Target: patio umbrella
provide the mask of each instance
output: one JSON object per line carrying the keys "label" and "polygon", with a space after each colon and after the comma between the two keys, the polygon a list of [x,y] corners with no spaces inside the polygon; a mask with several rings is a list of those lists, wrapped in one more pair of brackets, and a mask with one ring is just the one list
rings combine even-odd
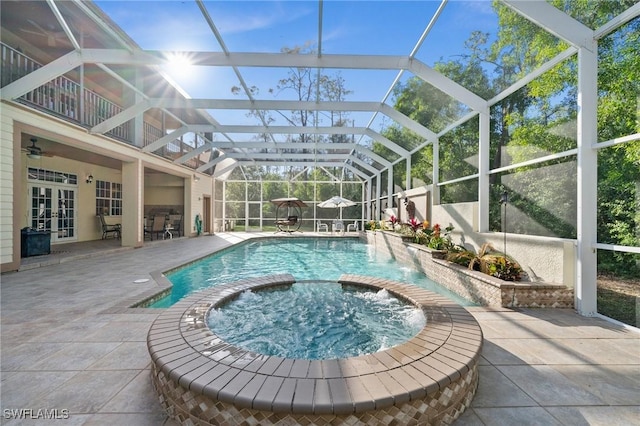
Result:
{"label": "patio umbrella", "polygon": [[335,196],[318,204],[318,207],[323,208],[334,208],[347,207],[356,205],[356,203],[350,200],[343,198],[339,196]]}
{"label": "patio umbrella", "polygon": [[[339,208],[353,206],[357,204],[350,200],[343,198],[339,196],[335,196],[318,204],[318,207],[323,208]],[[336,218],[338,218],[341,216],[338,211]]]}

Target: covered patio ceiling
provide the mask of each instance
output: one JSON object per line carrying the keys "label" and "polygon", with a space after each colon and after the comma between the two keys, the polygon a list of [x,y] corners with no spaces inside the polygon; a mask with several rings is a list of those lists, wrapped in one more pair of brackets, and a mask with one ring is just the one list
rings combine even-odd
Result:
{"label": "covered patio ceiling", "polygon": [[[489,107],[589,43],[594,37],[637,15],[637,4],[601,28],[592,30],[544,1],[501,0],[503,4],[568,44],[566,51],[496,95],[493,99],[484,99],[433,69],[432,50],[451,56],[459,53],[442,46],[442,38],[429,35],[456,32],[456,28],[443,28],[439,22],[448,11],[464,2],[407,2],[420,19],[411,19],[407,16],[389,16],[388,19],[407,19],[406,31],[416,35],[413,44],[394,46],[391,53],[376,51],[377,31],[390,38],[383,27],[370,28],[364,33],[372,38],[372,45],[367,51],[351,51],[347,42],[338,48],[332,47],[326,28],[335,28],[329,20],[341,15],[334,10],[343,7],[343,15],[353,12],[342,2],[302,2],[315,10],[305,18],[307,27],[313,29],[314,37],[307,51],[281,51],[290,40],[285,31],[280,50],[265,48],[259,39],[251,40],[257,51],[235,51],[230,45],[246,46],[236,41],[218,7],[222,2],[188,1],[181,19],[188,15],[190,21],[182,25],[206,27],[208,49],[197,46],[191,49],[152,49],[144,47],[117,25],[114,11],[128,7],[127,2],[64,2],[49,0],[45,2],[8,2],[16,6],[27,5],[33,10],[28,22],[18,16],[20,7],[3,7],[3,25],[11,26],[24,37],[32,37],[32,42],[44,44],[55,56],[50,64],[3,88],[3,99],[12,99],[84,64],[96,65],[133,93],[134,102],[123,111],[90,128],[91,133],[102,134],[148,111],[160,110],[177,119],[181,125],[141,150],[152,153],[185,134],[197,133],[206,142],[173,161],[180,165],[197,155],[210,152],[210,160],[196,170],[221,177],[238,166],[338,167],[361,180],[372,179],[438,139],[443,134],[477,114],[488,113]],[[443,92],[458,104],[459,119],[438,129],[429,129],[393,108],[393,90],[411,77],[417,77]],[[164,76],[163,66],[176,57],[188,58],[192,66],[233,77],[225,89],[210,95],[204,88],[216,82],[206,77],[200,83],[201,89],[185,91],[175,83],[175,91],[161,92],[152,90],[152,86],[138,87],[125,77],[134,69],[147,74],[154,71]],[[317,85],[308,97],[282,95],[284,99],[256,90],[257,74],[272,74],[276,82],[293,69],[310,70],[310,77]],[[334,76],[337,71],[345,81],[345,87],[358,87],[376,74],[377,90],[358,91],[355,95],[333,100],[323,98],[319,84],[322,76]],[[392,124],[410,130],[420,142],[411,146],[402,146],[382,135],[380,129]],[[304,124],[288,118],[293,111],[309,113],[310,121]],[[364,11],[384,2],[353,2]],[[347,119],[327,124],[326,115],[343,114]],[[372,147],[375,142],[387,148],[385,156],[375,153]],[[45,28],[47,37],[37,37],[37,28]],[[467,2],[477,4],[490,9],[490,2]],[[158,2],[154,7],[162,8],[167,2]]]}

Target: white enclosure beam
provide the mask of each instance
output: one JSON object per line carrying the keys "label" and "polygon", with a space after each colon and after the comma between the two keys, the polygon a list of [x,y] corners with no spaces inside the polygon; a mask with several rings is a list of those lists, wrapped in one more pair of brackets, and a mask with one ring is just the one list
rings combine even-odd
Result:
{"label": "white enclosure beam", "polygon": [[[249,157],[257,160],[262,159],[308,159],[314,155],[311,153],[268,153],[254,152],[248,153],[226,152],[225,155],[229,158],[245,158]],[[322,159],[316,159],[316,163],[324,163],[325,161],[340,160],[345,160],[350,157],[350,153],[342,154],[333,154],[330,153],[322,155]]]}
{"label": "white enclosure beam", "polygon": [[103,121],[90,129],[89,133],[94,134],[102,134],[134,118],[149,109],[148,101],[144,100]]}
{"label": "white enclosure beam", "polygon": [[594,31],[547,2],[541,1],[503,0],[506,5],[527,19],[560,38],[576,47],[593,48]]}
{"label": "white enclosure beam", "polygon": [[487,108],[479,114],[479,133],[478,164],[478,198],[479,202],[478,215],[478,232],[489,232],[490,188],[490,134],[491,134],[489,109]]}
{"label": "white enclosure beam", "polygon": [[22,77],[15,81],[3,87],[1,91],[1,98],[4,100],[13,100],[45,84],[59,76],[64,74],[80,66],[82,63],[80,52],[73,51],[63,56],[62,56]]}
{"label": "white enclosure beam", "polygon": [[417,76],[453,98],[475,110],[482,110],[486,105],[486,100],[445,76],[436,71],[427,65],[417,60],[411,61],[409,70]]}
{"label": "white enclosure beam", "polygon": [[147,152],[152,152],[157,150],[179,138],[190,131],[188,126],[184,126],[162,137],[148,145],[142,148],[142,151]]}
{"label": "white enclosure beam", "polygon": [[184,155],[174,160],[174,164],[182,164],[191,159],[207,151],[215,149],[214,143],[209,142],[202,145],[201,146],[190,151]]}
{"label": "white enclosure beam", "polygon": [[374,152],[367,148],[361,145],[356,145],[355,147],[355,151],[363,155],[368,157],[382,165],[387,168],[392,166],[391,162],[390,162],[379,155],[374,153]]}
{"label": "white enclosure beam", "polygon": [[[195,66],[237,67],[318,68],[391,70],[406,69],[410,66],[408,56],[376,55],[324,55],[320,57],[309,55],[297,55],[282,53],[233,53],[193,51],[184,51],[180,53],[190,58],[191,64]],[[111,63],[135,65],[163,65],[169,62],[175,51],[139,50],[133,52],[117,49],[83,49],[83,56],[84,62],[95,63]]]}
{"label": "white enclosure beam", "polygon": [[577,146],[578,150],[577,161],[577,250],[575,301],[576,308],[581,315],[592,316],[597,313],[597,258],[596,249],[598,224],[597,219],[597,189],[598,185],[597,160],[597,150],[593,148],[597,141],[598,136],[597,129],[597,74],[598,70],[597,43],[593,41],[591,47],[578,49],[578,87]]}

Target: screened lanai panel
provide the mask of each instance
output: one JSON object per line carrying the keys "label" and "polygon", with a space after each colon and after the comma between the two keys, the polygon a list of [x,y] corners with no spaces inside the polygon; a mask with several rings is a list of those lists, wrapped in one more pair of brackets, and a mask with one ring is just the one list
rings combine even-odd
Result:
{"label": "screened lanai panel", "polygon": [[634,253],[623,253],[606,250],[597,250],[598,263],[597,284],[597,313],[635,327],[640,327],[640,306],[638,302],[638,296],[640,292],[637,281],[638,269],[636,265],[640,265],[640,254]]}
{"label": "screened lanai panel", "polygon": [[640,132],[640,58],[638,45],[640,41],[640,18],[636,18],[612,33],[598,41],[598,141],[605,141]]}
{"label": "screened lanai panel", "polygon": [[493,131],[490,136],[491,140],[491,160],[490,167],[493,169],[523,162],[567,151],[577,147],[577,116],[575,56],[555,67],[532,82],[491,107],[491,113],[494,120]]}
{"label": "screened lanai panel", "polygon": [[[227,178],[227,180],[232,181],[244,181],[246,180],[246,176],[242,168],[243,167],[235,167],[231,172]],[[227,186],[227,190],[229,189]]]}
{"label": "screened lanai panel", "polygon": [[263,181],[263,213],[271,212],[274,214],[269,217],[275,217],[275,209],[271,207],[274,205],[269,201],[271,200],[281,198],[286,198],[291,197],[290,188],[289,182],[283,181],[282,182],[276,181]]}
{"label": "screened lanai panel", "polygon": [[225,191],[225,201],[239,201],[244,202],[246,199],[246,181],[227,181]]}
{"label": "screened lanai panel", "polygon": [[320,182],[316,182],[315,199],[317,203],[330,199],[334,196],[340,196],[340,182],[325,182],[327,183]]}
{"label": "screened lanai panel", "polygon": [[[563,7],[563,1],[557,0],[547,0],[548,3],[562,10],[570,16],[591,29],[595,30],[607,23],[607,22],[620,14],[637,2],[637,0],[605,1],[589,2],[589,6],[584,8],[578,7]],[[594,11],[594,5],[596,10]]]}
{"label": "screened lanai panel", "polygon": [[[598,153],[598,220],[597,237],[599,243],[636,247],[640,246],[640,140],[623,144],[600,149]],[[637,271],[640,276],[640,265],[637,265],[639,269]]]}
{"label": "screened lanai panel", "polygon": [[300,199],[306,203],[310,203],[314,201],[313,197],[314,193],[314,182],[308,180],[309,176],[309,173],[306,174],[298,177],[298,180],[290,182],[290,192],[291,196]]}
{"label": "screened lanai panel", "polygon": [[478,178],[472,178],[463,181],[447,184],[440,187],[440,203],[445,204],[462,203],[478,201]]}
{"label": "screened lanai panel", "polygon": [[[410,42],[399,42],[397,35],[387,23],[391,20],[403,22],[405,30],[412,36],[407,39],[417,41],[437,8],[439,2],[411,2],[412,8],[412,13],[408,14],[391,2],[353,2],[331,1],[323,3],[324,22],[323,31],[325,38],[322,49],[326,53],[354,54],[405,55],[415,46]],[[348,30],[351,35],[343,42],[338,42],[336,37]]]}
{"label": "screened lanai panel", "polygon": [[[464,59],[464,55],[468,53],[465,49],[465,43],[475,30],[484,33],[488,33],[491,39],[495,38],[495,34],[498,17],[492,6],[492,2],[486,1],[466,0],[464,1],[450,1],[442,8],[438,19],[430,30],[421,48],[416,54],[416,58],[433,67],[436,62],[457,61]],[[432,7],[437,8],[440,2],[415,2],[419,3],[431,3]],[[455,31],[446,22],[456,22]],[[443,44],[441,40],[448,40]]]}
{"label": "screened lanai panel", "polygon": [[[418,53],[416,57],[484,99],[490,99],[545,62],[567,47],[567,44],[499,2],[458,1],[447,3],[439,19],[425,41],[424,47]],[[459,23],[454,33],[446,23],[452,19]],[[442,54],[436,55],[426,49],[440,49]],[[431,42],[444,39],[449,41],[445,44]],[[500,28],[499,35],[496,28]]]}
{"label": "screened lanai panel", "polygon": [[468,106],[436,87],[417,76],[412,76],[408,73],[406,74],[410,77],[398,88],[402,90],[401,95],[395,98],[395,109],[412,119],[433,132],[437,134],[472,111]]}
{"label": "screened lanai panel", "polygon": [[500,197],[503,191],[507,192],[508,197],[507,216],[507,232],[520,234],[566,238],[576,238],[577,226],[577,200],[576,185],[577,162],[574,155],[560,160],[556,160],[506,172],[492,175],[490,193],[490,228],[494,231],[503,231],[502,218],[503,212],[500,205]]}
{"label": "screened lanai panel", "polygon": [[258,202],[262,200],[262,195],[261,191],[262,187],[261,182],[249,181],[247,183],[247,201],[256,201]]}
{"label": "screened lanai panel", "polygon": [[433,181],[433,147],[435,146],[430,144],[422,148],[411,156],[412,171],[412,177],[413,181],[412,188],[416,188],[425,185],[431,184]]}
{"label": "screened lanai panel", "polygon": [[448,132],[439,139],[439,170],[440,172],[439,181],[443,182],[472,175],[478,173],[479,125],[479,118],[476,116]]}

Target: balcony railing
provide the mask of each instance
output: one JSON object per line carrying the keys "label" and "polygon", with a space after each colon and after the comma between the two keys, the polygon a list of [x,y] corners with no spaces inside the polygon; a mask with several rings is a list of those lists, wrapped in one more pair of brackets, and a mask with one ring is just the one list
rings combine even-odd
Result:
{"label": "balcony railing", "polygon": [[[84,127],[90,128],[121,112],[123,108],[90,90],[82,88],[80,84],[64,76],[60,76],[47,83],[21,96],[17,101]],[[0,80],[0,86],[3,87],[40,68],[42,65],[16,50],[0,42],[1,51]],[[155,153],[169,159],[174,160],[179,156],[183,155],[203,144],[200,137],[195,137],[191,143],[185,143],[182,137],[175,140]],[[105,134],[118,140],[134,145],[131,131],[133,127],[132,120],[109,130]],[[164,136],[164,131],[144,121],[143,147]],[[204,162],[199,156],[184,162],[185,166],[195,169]]]}

